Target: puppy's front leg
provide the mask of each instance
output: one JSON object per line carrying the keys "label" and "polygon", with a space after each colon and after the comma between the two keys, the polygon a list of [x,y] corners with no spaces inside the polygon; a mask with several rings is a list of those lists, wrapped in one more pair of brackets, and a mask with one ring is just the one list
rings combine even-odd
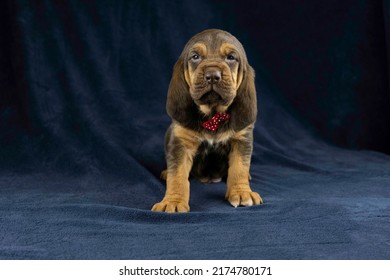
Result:
{"label": "puppy's front leg", "polygon": [[247,206],[257,205],[263,203],[262,199],[258,193],[251,190],[249,183],[250,175],[249,173],[252,150],[252,130],[250,128],[243,137],[238,137],[231,142],[231,150],[229,154],[229,165],[227,181],[227,187],[226,198],[235,208],[240,205]]}
{"label": "puppy's front leg", "polygon": [[191,170],[194,156],[199,146],[199,142],[198,139],[193,131],[186,129],[178,125],[173,125],[168,132],[170,134],[166,143],[166,151],[167,169],[166,176],[167,186],[165,195],[162,201],[153,206],[152,211],[165,212],[186,212],[190,211],[189,204],[190,186],[188,178]]}

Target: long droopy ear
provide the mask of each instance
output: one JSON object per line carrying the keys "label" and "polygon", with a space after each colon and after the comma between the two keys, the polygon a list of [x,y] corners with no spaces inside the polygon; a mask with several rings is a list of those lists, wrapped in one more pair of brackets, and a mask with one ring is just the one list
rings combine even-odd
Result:
{"label": "long droopy ear", "polygon": [[166,108],[168,114],[171,118],[179,123],[184,126],[190,126],[197,118],[196,114],[197,110],[196,106],[192,99],[189,91],[189,87],[184,77],[184,60],[181,55],[178,60],[174,66],[173,71],[172,77],[169,85]]}
{"label": "long droopy ear", "polygon": [[256,121],[257,113],[257,101],[255,84],[254,80],[255,78],[255,74],[253,68],[247,63],[243,70],[243,79],[240,86],[237,91],[237,94],[234,100],[230,111],[232,115],[231,124],[232,128],[236,131],[242,130],[243,129]]}

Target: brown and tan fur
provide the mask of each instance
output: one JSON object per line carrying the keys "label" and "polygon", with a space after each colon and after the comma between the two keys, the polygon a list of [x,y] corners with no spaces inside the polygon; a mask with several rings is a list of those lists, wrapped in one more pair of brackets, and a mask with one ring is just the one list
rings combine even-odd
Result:
{"label": "brown and tan fur", "polygon": [[[254,81],[254,71],[249,64],[244,50],[240,42],[228,32],[211,28],[196,35],[187,43],[174,67],[172,78],[169,87],[167,101],[167,111],[173,122],[166,133],[165,146],[167,168],[160,176],[167,181],[167,187],[165,195],[161,202],[155,204],[151,210],[163,212],[186,212],[190,210],[189,204],[190,188],[189,178],[190,174],[204,182],[216,182],[227,176],[227,186],[226,199],[234,206],[249,206],[261,204],[263,200],[258,193],[252,191],[249,184],[250,176],[249,172],[253,143],[253,130],[257,115],[256,96]],[[211,131],[202,127],[202,122],[212,118],[217,112],[230,114],[232,118],[223,122],[216,131]]]}

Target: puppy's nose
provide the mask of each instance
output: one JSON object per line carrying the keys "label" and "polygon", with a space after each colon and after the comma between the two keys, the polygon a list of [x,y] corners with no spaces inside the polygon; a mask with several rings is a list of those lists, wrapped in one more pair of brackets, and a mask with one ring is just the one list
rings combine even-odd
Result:
{"label": "puppy's nose", "polygon": [[206,70],[205,75],[205,80],[210,84],[214,84],[218,83],[221,79],[221,71],[219,69],[214,68]]}

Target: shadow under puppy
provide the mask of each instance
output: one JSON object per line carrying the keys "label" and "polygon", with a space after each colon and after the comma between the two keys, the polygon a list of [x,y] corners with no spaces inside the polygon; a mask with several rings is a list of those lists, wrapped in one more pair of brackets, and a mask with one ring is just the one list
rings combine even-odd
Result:
{"label": "shadow under puppy", "polygon": [[258,193],[252,191],[249,184],[250,176],[249,172],[253,143],[253,130],[257,112],[256,92],[254,82],[254,71],[249,64],[242,44],[228,32],[216,29],[209,29],[197,34],[187,43],[174,67],[172,78],[169,86],[166,109],[168,114],[172,119],[172,123],[166,133],[165,146],[167,169],[162,172],[162,178],[167,180],[167,186],[165,195],[161,202],[155,204],[151,210],[163,212],[189,212],[189,201],[190,188],[189,178],[190,174],[205,182],[219,182],[221,178],[227,176],[227,187],[226,198],[234,207],[258,205],[262,203],[262,199]]}

